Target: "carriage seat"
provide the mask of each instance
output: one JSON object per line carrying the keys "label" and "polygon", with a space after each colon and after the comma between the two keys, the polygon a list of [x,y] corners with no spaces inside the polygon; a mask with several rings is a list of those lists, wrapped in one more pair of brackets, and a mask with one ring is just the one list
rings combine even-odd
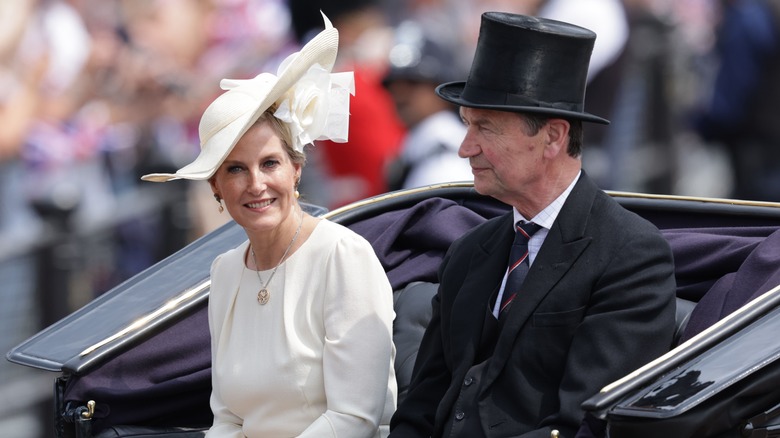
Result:
{"label": "carriage seat", "polygon": [[[437,291],[438,283],[415,281],[394,292],[393,297],[396,316],[393,327],[393,337],[396,348],[395,370],[398,387],[398,399],[399,403],[406,394],[411,378],[415,360],[424,333],[432,314],[431,301]],[[675,328],[673,346],[677,345],[683,333],[695,305],[695,302],[677,297]]]}

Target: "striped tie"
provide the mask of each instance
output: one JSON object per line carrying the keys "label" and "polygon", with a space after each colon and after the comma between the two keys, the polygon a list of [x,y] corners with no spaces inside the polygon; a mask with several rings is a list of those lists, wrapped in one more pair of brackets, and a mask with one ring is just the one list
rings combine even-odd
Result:
{"label": "striped tie", "polygon": [[514,242],[511,249],[509,263],[509,271],[502,299],[499,315],[504,311],[517,295],[529,269],[528,250],[528,242],[532,235],[542,227],[532,222],[524,222],[520,221],[516,223],[516,230]]}

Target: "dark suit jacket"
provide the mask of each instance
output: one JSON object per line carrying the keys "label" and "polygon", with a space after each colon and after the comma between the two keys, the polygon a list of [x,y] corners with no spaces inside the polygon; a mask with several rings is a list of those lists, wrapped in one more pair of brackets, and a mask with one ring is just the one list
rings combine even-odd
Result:
{"label": "dark suit jacket", "polygon": [[[551,429],[558,429],[562,436],[573,437],[584,418],[579,404],[606,385],[664,353],[671,345],[674,330],[675,284],[671,250],[657,229],[645,220],[619,206],[583,173],[564,205],[528,273],[522,290],[510,308],[483,380],[478,406],[483,430],[488,437],[549,437]],[[511,212],[480,225],[452,244],[439,271],[440,287],[433,301],[433,315],[421,344],[409,392],[391,421],[392,438],[440,436],[467,371],[474,364],[489,298],[500,286],[512,240],[512,216]]]}

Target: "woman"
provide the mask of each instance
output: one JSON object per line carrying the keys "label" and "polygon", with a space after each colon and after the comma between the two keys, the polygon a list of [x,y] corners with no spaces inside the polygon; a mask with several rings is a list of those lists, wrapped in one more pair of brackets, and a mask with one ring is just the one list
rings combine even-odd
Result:
{"label": "woman", "polygon": [[392,291],[386,276],[368,241],[343,226],[308,215],[299,205],[297,187],[305,160],[303,146],[318,138],[346,139],[351,74],[331,74],[339,35],[325,18],[326,29],[295,54],[283,62],[278,76],[266,73],[249,80],[222,82],[227,90],[205,110],[200,126],[202,149],[196,160],[173,174],[144,175],[144,180],[165,181],[178,178],[208,180],[217,201],[247,233],[247,242],[217,257],[212,266],[209,320],[212,342],[212,409],[215,420],[206,437],[371,437],[383,435],[396,405],[396,387],[393,362],[395,352],[392,340]]}

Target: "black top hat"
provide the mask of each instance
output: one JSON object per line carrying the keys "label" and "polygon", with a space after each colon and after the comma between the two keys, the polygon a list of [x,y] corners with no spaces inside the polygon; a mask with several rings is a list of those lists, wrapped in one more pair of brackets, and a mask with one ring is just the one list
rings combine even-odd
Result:
{"label": "black top hat", "polygon": [[588,66],[596,35],[590,30],[567,23],[548,19],[498,12],[483,13],[477,46],[470,73],[466,81],[450,82],[439,85],[435,90],[441,98],[461,106],[506,111],[535,113],[604,124],[610,123],[606,119],[584,112],[584,103]]}

